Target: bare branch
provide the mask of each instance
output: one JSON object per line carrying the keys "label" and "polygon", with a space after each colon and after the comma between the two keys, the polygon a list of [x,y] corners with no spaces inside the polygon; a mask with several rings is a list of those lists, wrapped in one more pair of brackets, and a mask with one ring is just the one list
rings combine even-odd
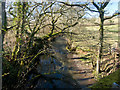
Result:
{"label": "bare branch", "polygon": [[71,27],[73,27],[79,23],[77,22],[64,28],[63,28],[62,32],[63,31]]}
{"label": "bare branch", "polygon": [[47,34],[47,36],[44,36],[44,40],[46,40],[51,37],[58,35],[61,33],[64,33],[62,32],[71,27],[73,27],[79,23],[77,22],[71,25],[67,26],[64,28],[63,29],[57,26],[56,27],[61,30],[57,32],[52,34],[49,38]]}
{"label": "bare branch", "polygon": [[[87,8],[88,3],[84,4],[69,4],[64,2],[60,2],[59,0],[59,2],[68,6],[72,6],[70,7],[77,6],[82,8],[86,7],[85,8],[93,12],[98,12],[100,11],[93,10],[88,7]],[[95,3],[94,2],[94,4],[95,4]],[[99,7],[98,6],[98,8],[99,8]]]}
{"label": "bare branch", "polygon": [[120,11],[119,13],[116,13],[111,16],[104,18],[104,20],[110,19],[116,16],[120,15]]}
{"label": "bare branch", "polygon": [[92,0],[92,4],[98,9],[96,10],[99,10],[99,6],[93,1],[95,0]]}
{"label": "bare branch", "polygon": [[8,11],[10,15],[14,16],[12,17],[17,17],[15,14],[14,15],[12,11],[11,13],[11,9],[14,9],[12,7],[8,9],[10,10]]}
{"label": "bare branch", "polygon": [[107,0],[102,7],[103,9],[109,4],[110,0]]}
{"label": "bare branch", "polygon": [[83,7],[89,4],[69,4],[64,2],[58,1],[58,2],[66,5],[69,6],[73,7],[74,6],[78,6],[82,8],[85,8]]}
{"label": "bare branch", "polygon": [[7,27],[7,30],[11,29],[17,26],[18,24],[14,25],[10,27]]}
{"label": "bare branch", "polygon": [[87,9],[93,12],[100,12],[95,10],[88,8],[90,7],[85,6]]}

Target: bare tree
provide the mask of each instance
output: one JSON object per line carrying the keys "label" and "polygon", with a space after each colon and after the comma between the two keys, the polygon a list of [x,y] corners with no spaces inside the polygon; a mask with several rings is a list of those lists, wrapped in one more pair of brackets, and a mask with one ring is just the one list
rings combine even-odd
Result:
{"label": "bare tree", "polygon": [[110,1],[111,0],[107,0],[102,2],[95,3],[94,0],[91,1],[93,2],[91,2],[93,5],[97,10],[92,10],[91,9],[87,7],[87,9],[91,10],[90,11],[97,12],[99,13],[100,22],[100,26],[99,33],[100,31],[99,35],[100,33],[99,38],[99,53],[97,62],[97,66],[96,69],[98,75],[100,71],[100,62],[102,58],[103,52],[103,47],[104,33],[104,21],[112,18],[118,15],[119,14],[120,14],[120,13],[117,13],[113,14],[112,16],[106,17],[105,16],[105,9],[109,3]]}
{"label": "bare tree", "polygon": [[[99,2],[96,2],[93,0],[89,3],[81,4],[71,4],[63,2],[59,2],[64,4],[65,4],[65,5],[73,7],[73,6],[77,6],[83,8],[85,7],[86,9],[92,11],[90,12],[95,12],[99,13],[100,22],[99,27],[100,25],[99,34],[99,52],[97,62],[97,64],[96,71],[98,75],[100,71],[100,62],[102,58],[103,52],[103,47],[104,33],[103,34],[104,30],[104,21],[112,18],[120,14],[119,12],[117,13],[115,13],[111,16],[105,17],[105,9],[109,3],[110,1],[111,0],[106,0],[102,2],[103,1]],[[92,5],[97,9],[92,9],[87,5],[91,5],[92,2]]]}

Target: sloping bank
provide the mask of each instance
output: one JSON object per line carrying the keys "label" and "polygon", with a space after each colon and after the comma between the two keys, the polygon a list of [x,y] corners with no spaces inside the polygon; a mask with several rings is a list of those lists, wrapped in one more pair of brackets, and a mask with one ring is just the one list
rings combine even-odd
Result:
{"label": "sloping bank", "polygon": [[89,88],[93,89],[93,90],[97,88],[112,88],[112,86],[114,82],[120,85],[120,69],[117,70],[117,71],[113,73],[108,76],[101,79],[96,83],[90,87]]}

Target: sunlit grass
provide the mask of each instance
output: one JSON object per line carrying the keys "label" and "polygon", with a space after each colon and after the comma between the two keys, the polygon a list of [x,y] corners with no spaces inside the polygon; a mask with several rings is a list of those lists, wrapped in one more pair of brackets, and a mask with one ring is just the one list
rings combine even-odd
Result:
{"label": "sunlit grass", "polygon": [[99,80],[97,83],[90,87],[91,89],[102,88],[112,88],[112,84],[115,82],[118,84],[120,84],[120,69],[117,70],[117,71],[104,78]]}
{"label": "sunlit grass", "polygon": [[[99,42],[99,26],[87,26],[89,27],[84,27],[83,29],[83,27],[79,30],[79,34],[73,37],[73,43],[76,47],[78,44],[79,47],[84,48],[88,48],[93,46],[97,46],[97,45]],[[110,25],[108,26],[104,26],[104,46],[106,46],[106,44],[110,44],[111,45],[115,43],[117,40],[118,42],[118,25]],[[78,30],[76,29],[77,30],[73,32],[75,32]]]}

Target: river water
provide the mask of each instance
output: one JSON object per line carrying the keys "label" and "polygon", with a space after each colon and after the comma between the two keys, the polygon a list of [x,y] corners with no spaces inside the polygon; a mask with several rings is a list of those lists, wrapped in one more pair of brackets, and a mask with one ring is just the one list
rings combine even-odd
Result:
{"label": "river water", "polygon": [[[69,64],[69,60],[68,56],[72,57],[72,54],[67,52],[66,48],[67,42],[66,44],[66,39],[63,37],[58,37],[53,43],[52,41],[51,47],[52,47],[50,51],[52,52],[51,56],[49,56],[45,55],[40,57],[40,63],[37,67],[37,71],[45,75],[45,78],[39,78],[38,82],[36,83],[35,88],[79,88],[80,90],[81,86],[75,79],[74,79],[72,75],[69,71],[72,69],[69,67],[73,65],[71,64]],[[32,79],[32,76],[31,77]]]}
{"label": "river water", "polygon": [[67,55],[68,53],[66,49],[66,41],[64,37],[60,37],[58,38],[53,42],[52,42],[51,46],[52,44],[51,48],[52,47],[50,51],[52,52],[52,55],[51,56],[47,56],[45,55],[40,57],[40,63],[37,67],[38,72],[42,73],[43,74],[47,77],[47,79],[41,78],[39,79],[35,88],[77,88],[78,86],[76,87],[77,84],[75,80],[71,78],[73,77],[69,74],[67,64]]}

